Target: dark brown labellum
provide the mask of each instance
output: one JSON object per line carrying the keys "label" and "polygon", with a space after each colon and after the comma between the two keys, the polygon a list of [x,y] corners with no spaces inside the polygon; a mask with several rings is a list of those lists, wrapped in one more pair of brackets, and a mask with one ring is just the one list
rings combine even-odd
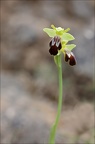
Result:
{"label": "dark brown labellum", "polygon": [[65,61],[68,62],[69,58],[67,54],[65,54]]}
{"label": "dark brown labellum", "polygon": [[76,65],[76,60],[74,54],[71,52],[66,51],[65,54],[65,61],[68,62],[69,60],[69,64],[72,66]]}
{"label": "dark brown labellum", "polygon": [[50,48],[49,51],[51,55],[57,55],[58,54],[58,50],[60,50],[62,46],[61,44],[61,40],[60,37],[56,36],[53,38],[52,39],[49,44]]}
{"label": "dark brown labellum", "polygon": [[57,55],[58,53],[58,49],[56,47],[52,47],[49,49],[49,53],[52,55]]}
{"label": "dark brown labellum", "polygon": [[71,54],[69,63],[71,66],[76,65],[76,62],[75,57],[76,56],[72,55]]}

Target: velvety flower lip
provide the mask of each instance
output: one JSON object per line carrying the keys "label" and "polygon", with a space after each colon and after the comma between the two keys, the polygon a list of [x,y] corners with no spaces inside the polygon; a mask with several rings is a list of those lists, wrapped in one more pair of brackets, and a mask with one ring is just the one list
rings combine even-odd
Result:
{"label": "velvety flower lip", "polygon": [[59,36],[54,36],[56,37],[52,38],[49,44],[50,48],[49,51],[51,55],[57,55],[58,53],[58,49],[59,51],[62,47],[61,42],[61,40]]}
{"label": "velvety flower lip", "polygon": [[71,52],[72,53],[70,59],[69,64],[72,66],[76,65],[76,60],[74,54]]}
{"label": "velvety flower lip", "polygon": [[65,61],[68,62],[69,58],[68,54],[66,52],[65,54]]}
{"label": "velvety flower lip", "polygon": [[74,55],[73,52],[69,51],[65,51],[65,61],[70,63],[68,64],[72,66],[76,65],[76,60]]}

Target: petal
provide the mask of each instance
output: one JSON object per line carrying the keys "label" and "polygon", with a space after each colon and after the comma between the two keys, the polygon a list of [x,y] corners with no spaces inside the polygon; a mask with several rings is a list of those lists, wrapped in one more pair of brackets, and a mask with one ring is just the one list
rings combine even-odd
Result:
{"label": "petal", "polygon": [[56,36],[55,35],[54,39],[56,46],[58,49],[59,50],[62,48],[61,41],[60,37]]}
{"label": "petal", "polygon": [[69,58],[67,54],[65,52],[65,61],[68,62]]}
{"label": "petal", "polygon": [[52,47],[49,49],[49,53],[52,55],[57,55],[58,54],[58,50],[57,47]]}
{"label": "petal", "polygon": [[54,46],[56,44],[54,38],[52,38],[49,44],[50,47]]}
{"label": "petal", "polygon": [[70,58],[69,63],[71,66],[76,65],[76,60],[74,55],[71,51],[71,55]]}
{"label": "petal", "polygon": [[59,43],[58,49],[60,50],[62,47],[61,43]]}
{"label": "petal", "polygon": [[49,44],[50,48],[53,47],[55,49],[60,50],[62,48],[61,41],[60,37],[56,36],[53,38],[52,39]]}
{"label": "petal", "polygon": [[70,31],[70,28],[66,28],[68,29],[65,29],[65,33],[66,32]]}
{"label": "petal", "polygon": [[51,28],[55,30],[56,30],[56,28],[52,23]]}

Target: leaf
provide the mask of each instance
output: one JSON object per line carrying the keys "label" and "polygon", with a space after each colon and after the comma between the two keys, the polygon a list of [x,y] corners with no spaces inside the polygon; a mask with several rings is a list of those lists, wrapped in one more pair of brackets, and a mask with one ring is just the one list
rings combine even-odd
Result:
{"label": "leaf", "polygon": [[49,36],[50,37],[54,37],[56,35],[56,31],[54,29],[44,28],[43,31],[47,33]]}
{"label": "leaf", "polygon": [[64,33],[62,36],[62,40],[65,40],[70,41],[75,39],[72,35],[68,33]]}
{"label": "leaf", "polygon": [[61,55],[56,55],[55,57],[54,55],[54,60],[56,65],[59,67],[60,67],[59,56]]}
{"label": "leaf", "polygon": [[67,44],[65,48],[70,50],[70,51],[77,46],[74,44],[69,44],[68,46]]}

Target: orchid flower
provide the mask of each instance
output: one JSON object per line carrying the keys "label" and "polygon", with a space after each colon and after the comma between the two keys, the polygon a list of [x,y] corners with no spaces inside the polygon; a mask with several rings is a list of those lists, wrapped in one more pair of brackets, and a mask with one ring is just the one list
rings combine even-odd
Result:
{"label": "orchid flower", "polygon": [[58,55],[62,53],[64,54],[64,58],[67,63],[68,61],[71,66],[76,65],[76,59],[72,51],[76,46],[75,44],[68,44],[68,42],[74,40],[75,38],[69,33],[67,32],[70,31],[70,28],[64,29],[65,28],[57,27],[57,28],[53,25],[51,25],[51,28],[53,29],[48,28],[44,28],[43,31],[47,33],[49,36],[50,37],[52,38],[49,44],[50,50],[49,48],[49,53],[54,56],[54,59],[56,59],[56,55]]}

